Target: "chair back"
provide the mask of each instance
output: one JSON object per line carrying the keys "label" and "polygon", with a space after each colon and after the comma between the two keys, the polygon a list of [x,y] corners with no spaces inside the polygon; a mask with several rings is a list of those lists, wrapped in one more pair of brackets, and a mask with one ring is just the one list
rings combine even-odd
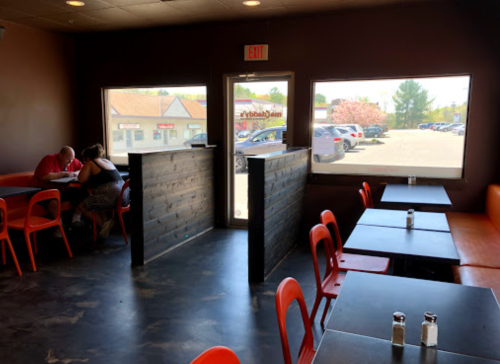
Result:
{"label": "chair back", "polygon": [[313,261],[315,273],[315,277],[318,291],[323,292],[322,280],[321,280],[317,256],[317,246],[322,240],[324,244],[326,263],[325,278],[331,274],[339,274],[339,268],[335,252],[332,248],[333,248],[333,244],[330,233],[328,229],[324,224],[318,224],[312,228],[310,232],[310,242]]}
{"label": "chair back", "polygon": [[365,192],[361,189],[359,189],[359,192],[360,198],[363,204],[365,211],[368,207],[369,209],[367,198]]}
{"label": "chair back", "polygon": [[60,194],[59,190],[55,189],[51,189],[49,190],[44,190],[35,194],[30,200],[27,211],[25,222],[25,228],[29,228],[33,227],[29,222],[32,214],[32,210],[35,205],[40,202],[48,200],[57,200],[57,215],[54,219],[47,223],[47,228],[51,224],[60,224],[60,209],[61,207]]}
{"label": "chair back", "polygon": [[117,210],[122,210],[131,208],[130,207],[130,203],[126,206],[124,207],[122,206],[123,196],[125,192],[129,187],[129,181],[131,180],[126,180],[122,187],[119,198]]}
{"label": "chair back", "polygon": [[4,239],[5,236],[8,236],[7,217],[7,206],[6,201],[0,198],[0,240]]}
{"label": "chair back", "polygon": [[240,364],[240,362],[236,355],[233,351],[226,347],[220,346],[210,348],[201,354],[190,363],[193,364]]}
{"label": "chair back", "polygon": [[373,196],[372,195],[371,190],[368,183],[367,182],[363,182],[362,184],[363,190],[365,194],[367,199],[367,203],[369,208],[374,208]]}
{"label": "chair back", "polygon": [[286,328],[286,316],[289,305],[295,300],[297,300],[300,308],[302,319],[304,325],[305,333],[301,352],[313,350],[313,335],[305,301],[303,295],[300,285],[295,279],[289,277],[283,280],[277,289],[276,298],[276,308],[278,321],[285,364],[292,364],[292,360],[290,350]]}
{"label": "chair back", "polygon": [[342,253],[343,251],[343,247],[337,222],[335,217],[333,213],[329,210],[326,210],[321,213],[320,218],[321,224],[327,227],[328,229],[328,224],[332,224],[333,226],[336,242],[336,247],[331,247],[331,251],[335,250],[337,254]]}

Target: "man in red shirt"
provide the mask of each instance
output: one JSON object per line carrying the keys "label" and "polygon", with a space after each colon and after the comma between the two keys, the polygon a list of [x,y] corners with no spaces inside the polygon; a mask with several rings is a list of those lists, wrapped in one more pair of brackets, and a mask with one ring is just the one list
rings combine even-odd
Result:
{"label": "man in red shirt", "polygon": [[[33,181],[33,185],[45,189],[55,188],[61,190],[61,200],[70,202],[75,209],[72,221],[74,223],[79,222],[81,217],[81,212],[77,207],[80,202],[87,197],[87,191],[81,188],[70,188],[69,184],[51,183],[51,180],[67,177],[76,177],[83,166],[79,160],[75,158],[75,152],[71,147],[66,146],[61,149],[59,153],[45,156],[38,165],[35,171]],[[51,201],[47,207],[50,214],[54,218],[57,214],[57,205],[56,201]],[[56,230],[56,234],[61,232]]]}

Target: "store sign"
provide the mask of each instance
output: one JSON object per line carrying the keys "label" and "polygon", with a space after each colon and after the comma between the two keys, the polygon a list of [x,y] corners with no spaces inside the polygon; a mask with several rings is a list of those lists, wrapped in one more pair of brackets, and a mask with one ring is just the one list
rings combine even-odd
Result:
{"label": "store sign", "polygon": [[201,129],[201,125],[199,124],[189,124],[187,125],[188,129]]}
{"label": "store sign", "polygon": [[453,118],[453,122],[456,123],[460,123],[461,121],[461,114],[459,113],[454,113]]}
{"label": "store sign", "polygon": [[240,114],[240,118],[249,119],[256,119],[267,118],[265,119],[272,118],[278,118],[282,117],[282,113],[280,112],[276,112],[265,111],[261,112],[241,112]]}
{"label": "store sign", "polygon": [[268,59],[268,45],[245,45],[244,54],[244,60],[247,61],[267,61]]}
{"label": "store sign", "polygon": [[158,129],[173,129],[175,128],[175,124],[158,124]]}
{"label": "store sign", "polygon": [[141,128],[141,124],[118,124],[118,128],[121,129],[139,129]]}

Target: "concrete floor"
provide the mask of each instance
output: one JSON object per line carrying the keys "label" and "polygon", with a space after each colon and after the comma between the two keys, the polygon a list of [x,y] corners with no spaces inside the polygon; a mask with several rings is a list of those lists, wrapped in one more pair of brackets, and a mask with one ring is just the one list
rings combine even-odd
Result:
{"label": "concrete floor", "polygon": [[[39,236],[39,253],[36,259],[39,271],[34,273],[30,270],[25,247],[20,236],[13,236],[18,257],[22,261],[23,277],[17,277],[10,261],[5,268],[0,268],[0,355],[3,363],[188,363],[204,350],[215,345],[228,346],[236,352],[243,364],[283,363],[282,351],[275,309],[275,292],[282,279],[289,276],[296,278],[302,287],[310,311],[316,291],[311,257],[307,243],[293,250],[265,283],[251,286],[247,283],[247,230],[215,230],[143,267],[130,268],[130,246],[125,246],[122,236],[113,235],[104,242],[92,245],[90,233],[70,235],[69,239],[75,258],[68,258],[61,242],[46,236]],[[298,307],[294,302],[288,313],[288,331],[293,357],[296,357],[303,333]],[[316,346],[322,334],[318,317],[314,326]]]}

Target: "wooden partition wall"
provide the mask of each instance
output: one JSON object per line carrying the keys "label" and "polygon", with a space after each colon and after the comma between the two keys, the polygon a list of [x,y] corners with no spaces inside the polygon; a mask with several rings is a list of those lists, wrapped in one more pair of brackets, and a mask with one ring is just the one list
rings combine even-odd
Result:
{"label": "wooden partition wall", "polygon": [[214,147],[170,150],[159,152],[135,153],[129,153],[132,227],[131,252],[133,265],[142,265],[212,229],[214,224]]}
{"label": "wooden partition wall", "polygon": [[248,239],[249,282],[262,282],[283,259],[298,241],[297,240],[303,219],[303,205],[310,159],[310,151],[306,149],[289,149],[289,150],[249,158],[248,193],[249,219],[248,226],[249,230]]}

